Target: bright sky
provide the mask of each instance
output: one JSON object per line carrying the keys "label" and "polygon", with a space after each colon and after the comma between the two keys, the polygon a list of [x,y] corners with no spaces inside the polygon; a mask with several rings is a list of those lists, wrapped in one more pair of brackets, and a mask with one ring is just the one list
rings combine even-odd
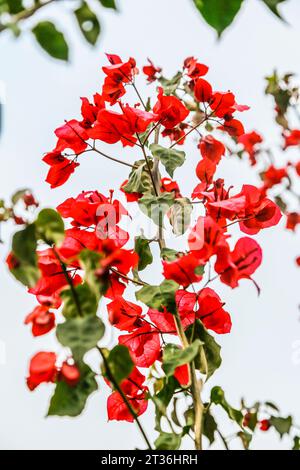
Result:
{"label": "bright sky", "polygon": [[[278,21],[256,0],[247,1],[234,25],[219,44],[212,31],[203,23],[189,0],[162,1],[158,0],[120,0],[122,13],[102,12],[103,34],[98,46],[92,49],[85,45],[68,17],[57,13],[55,6],[48,9],[47,18],[54,18],[68,34],[72,47],[71,65],[66,65],[50,60],[37,46],[29,33],[16,40],[3,34],[0,39],[1,63],[1,94],[5,95],[4,125],[0,142],[1,156],[1,195],[7,198],[18,188],[30,186],[44,206],[54,206],[70,195],[75,195],[84,189],[97,189],[104,193],[124,180],[124,168],[88,156],[67,184],[53,191],[44,181],[46,169],[41,160],[42,153],[54,147],[53,130],[66,119],[78,116],[80,96],[89,96],[100,89],[100,67],[105,60],[104,52],[116,53],[125,58],[132,54],[142,66],[148,55],[170,75],[176,72],[185,57],[194,55],[211,67],[208,77],[216,89],[230,89],[235,92],[238,102],[249,104],[252,110],[242,116],[246,129],[262,130],[270,142],[279,143],[279,133],[272,123],[272,104],[263,94],[264,77],[277,67],[281,72],[300,72],[298,46],[300,42],[300,2],[291,0],[281,9],[290,26]],[[300,424],[299,396],[300,388],[300,340],[298,272],[293,261],[299,250],[297,237],[277,228],[266,230],[259,238],[264,252],[264,262],[255,277],[263,290],[259,299],[251,283],[242,282],[240,288],[233,291],[228,287],[215,285],[233,319],[232,334],[219,338],[223,349],[223,366],[207,386],[218,384],[223,387],[230,402],[237,405],[242,396],[250,403],[259,400],[272,400],[281,407],[283,414],[293,414]],[[0,445],[2,449],[76,448],[125,449],[144,446],[134,425],[114,422],[106,423],[106,404],[107,388],[102,382],[100,391],[90,399],[85,413],[79,419],[44,418],[52,386],[42,386],[33,393],[28,392],[24,381],[28,360],[35,351],[57,349],[52,335],[33,340],[23,320],[34,304],[34,300],[1,266],[0,367],[2,383],[0,390]],[[232,162],[224,163],[220,175],[231,184],[255,183],[256,179],[246,163]],[[257,434],[253,448],[287,448],[289,442],[284,439],[280,442],[272,431]],[[182,188],[188,195],[195,180],[190,166],[181,177]],[[150,435],[153,424],[151,411],[142,420]],[[1,259],[6,256],[7,245],[0,248]],[[9,240],[10,227],[4,229],[4,239]],[[224,433],[231,434],[232,428],[225,426]],[[232,447],[238,447],[238,443],[232,442]]]}

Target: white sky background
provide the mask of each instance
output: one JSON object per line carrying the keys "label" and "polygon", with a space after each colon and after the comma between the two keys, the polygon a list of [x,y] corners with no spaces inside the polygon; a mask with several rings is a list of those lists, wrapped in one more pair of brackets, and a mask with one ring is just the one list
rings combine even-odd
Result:
{"label": "white sky background", "polygon": [[[210,67],[208,78],[216,89],[231,89],[236,95],[238,103],[250,104],[251,110],[241,116],[246,128],[260,130],[273,142],[280,143],[279,131],[272,123],[273,114],[271,101],[263,95],[264,77],[276,67],[282,72],[292,71],[300,74],[299,52],[300,34],[300,1],[291,0],[281,9],[290,27],[278,21],[256,0],[247,1],[234,24],[218,44],[213,32],[201,21],[190,0],[120,0],[121,14],[102,10],[103,33],[98,46],[92,50],[84,42],[72,21],[53,6],[39,16],[56,21],[68,34],[72,47],[71,65],[65,65],[49,59],[39,48],[28,32],[15,42],[8,34],[0,37],[1,67],[0,78],[4,83],[6,91],[4,126],[0,142],[1,156],[1,196],[8,198],[18,188],[30,186],[44,206],[54,206],[70,195],[77,195],[81,190],[96,189],[104,193],[125,179],[124,167],[88,155],[64,187],[52,191],[45,182],[46,167],[41,160],[41,155],[55,145],[53,130],[67,118],[78,117],[81,96],[90,96],[100,89],[100,67],[105,61],[104,52],[116,53],[125,58],[132,54],[142,66],[149,55],[157,65],[163,65],[167,76],[175,73],[186,56],[194,55]],[[300,371],[299,272],[294,265],[294,257],[300,254],[297,237],[278,228],[266,229],[258,238],[264,251],[263,265],[254,276],[263,290],[259,299],[252,284],[246,281],[233,291],[227,286],[214,284],[233,320],[232,334],[219,337],[223,352],[223,365],[208,385],[221,384],[230,403],[237,405],[242,396],[250,403],[259,400],[272,400],[281,407],[283,414],[293,414],[300,424],[299,396],[300,388]],[[57,350],[52,335],[35,339],[23,324],[23,319],[36,303],[13,279],[1,264],[1,295],[0,336],[6,351],[6,358],[0,357],[0,448],[5,449],[56,448],[113,449],[144,447],[134,424],[107,422],[106,413],[107,388],[102,382],[101,390],[90,399],[85,413],[77,419],[44,418],[52,386],[42,386],[32,394],[27,390],[24,379],[29,358],[39,350]],[[247,163],[229,161],[223,164],[219,172],[228,184],[235,184],[237,189],[246,182],[255,184],[256,180]],[[178,173],[183,192],[190,193],[196,182],[193,169],[199,157],[194,146],[190,145],[187,169]],[[290,443],[284,439],[280,442],[273,431],[257,434],[252,448],[286,449]],[[153,416],[150,411],[141,419],[152,438]],[[1,259],[6,256],[7,245],[0,248]],[[9,240],[10,227],[4,229],[4,239]],[[224,432],[231,435],[232,427],[224,426]],[[239,444],[233,441],[232,448],[239,448]],[[149,91],[141,85],[143,93]],[[215,448],[223,448],[218,442]]]}

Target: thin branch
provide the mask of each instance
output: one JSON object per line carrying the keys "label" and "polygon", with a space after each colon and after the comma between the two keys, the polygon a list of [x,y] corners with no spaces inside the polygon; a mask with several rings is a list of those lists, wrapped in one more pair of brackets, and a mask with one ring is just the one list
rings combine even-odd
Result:
{"label": "thin branch", "polygon": [[48,0],[43,3],[36,3],[33,7],[20,12],[20,13],[13,15],[8,23],[4,24],[0,24],[0,33],[8,29],[12,26],[15,25],[21,21],[22,21],[31,17],[32,16],[40,9],[47,6],[57,0]]}
{"label": "thin branch", "polygon": [[65,264],[61,259],[55,247],[54,246],[52,247],[53,251],[53,252],[60,264],[64,275],[70,287],[71,293],[73,297],[76,308],[78,312],[79,316],[83,317],[83,314],[78,296],[74,286],[71,278],[69,277],[67,269]]}
{"label": "thin branch", "polygon": [[147,445],[148,449],[152,450],[152,447],[144,430],[139,420],[138,416],[121,388],[115,379],[109,365],[104,352],[103,352],[102,348],[98,347],[97,347],[102,357],[106,372],[108,378],[122,398],[128,410],[136,422],[137,425]]}
{"label": "thin branch", "polygon": [[223,443],[226,450],[230,450],[226,440],[222,433],[217,429],[216,428],[217,433],[221,439]]}
{"label": "thin branch", "polygon": [[170,149],[171,149],[176,145],[182,140],[186,138],[189,134],[195,130],[202,124],[207,120],[209,119],[209,116],[205,115],[205,118],[200,121],[200,122],[193,126],[192,126],[190,130],[188,131],[172,144],[169,148]]}
{"label": "thin branch", "polygon": [[110,268],[110,270],[122,278],[127,280],[135,284],[143,286],[149,285],[147,283],[142,281],[136,280],[127,276],[116,269],[114,268]]}
{"label": "thin branch", "polygon": [[[122,160],[120,160],[114,157],[108,155],[98,149],[94,146],[91,146],[91,150],[93,150],[97,153],[106,158],[112,161],[114,161],[121,164],[132,168],[136,168],[136,166]],[[92,144],[87,144],[90,145]]]}

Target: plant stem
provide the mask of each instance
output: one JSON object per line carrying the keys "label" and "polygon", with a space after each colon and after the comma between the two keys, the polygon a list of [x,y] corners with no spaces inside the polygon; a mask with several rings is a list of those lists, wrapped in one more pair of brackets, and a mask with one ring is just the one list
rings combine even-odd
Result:
{"label": "plant stem", "polygon": [[217,429],[217,431],[216,429],[217,433],[221,439],[223,443],[226,450],[230,450],[226,440],[222,433]]}
{"label": "plant stem", "polygon": [[71,293],[73,297],[76,308],[78,312],[79,316],[83,317],[83,314],[78,296],[73,284],[72,279],[69,277],[67,269],[65,264],[61,259],[55,247],[53,246],[52,248],[55,255],[61,266],[64,275],[70,287]]}
{"label": "plant stem", "polygon": [[104,157],[110,160],[121,164],[132,168],[135,168],[135,165],[133,165],[125,161],[120,160],[114,157],[108,155],[104,153],[98,149],[96,147],[92,146],[91,150],[95,151],[95,152]]}
{"label": "plant stem", "polygon": [[207,120],[210,118],[206,115],[205,114],[205,118],[203,118],[200,122],[195,125],[188,131],[171,145],[170,145],[169,149],[171,149],[176,145],[182,140],[186,138],[189,134],[195,130],[202,124]]}
{"label": "plant stem", "polygon": [[97,347],[102,357],[103,361],[106,371],[107,376],[109,380],[113,385],[117,392],[119,393],[123,400],[130,413],[136,422],[137,425],[147,445],[148,449],[152,450],[152,447],[148,438],[143,428],[135,411],[126,396],[121,388],[115,379],[109,365],[104,352],[103,352],[102,348],[98,347]]}
{"label": "plant stem", "polygon": [[142,286],[148,285],[148,284],[142,281],[136,280],[127,276],[116,269],[114,268],[110,268],[111,271],[115,273],[122,278],[127,280],[135,284]]}
{"label": "plant stem", "polygon": [[5,24],[0,24],[0,33],[13,25],[15,25],[20,21],[22,21],[29,18],[33,15],[40,9],[47,6],[57,0],[48,0],[43,3],[39,2],[35,4],[32,8],[26,9],[17,14],[16,14],[11,17],[11,21]]}
{"label": "plant stem", "polygon": [[[202,450],[202,430],[203,408],[203,404],[201,398],[201,389],[199,381],[197,379],[194,362],[190,365],[191,385],[191,390],[193,399],[195,418],[194,428],[195,440],[195,450]],[[188,348],[189,344],[183,328],[179,314],[176,309],[174,317],[176,327],[178,335],[181,341],[183,349]]]}

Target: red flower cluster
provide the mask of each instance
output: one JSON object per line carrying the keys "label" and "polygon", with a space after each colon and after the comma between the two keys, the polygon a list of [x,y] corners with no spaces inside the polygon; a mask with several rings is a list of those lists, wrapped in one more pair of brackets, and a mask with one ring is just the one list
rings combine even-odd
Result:
{"label": "red flower cluster", "polygon": [[80,372],[76,365],[65,362],[59,367],[57,365],[57,358],[55,352],[39,352],[31,358],[29,369],[29,375],[27,379],[27,384],[30,390],[33,390],[42,383],[59,381],[63,380],[70,386],[76,386],[80,378]]}
{"label": "red flower cluster", "polygon": [[[50,167],[46,180],[53,188],[65,183],[78,165],[78,158],[88,151],[94,151],[103,157],[131,167],[130,177],[120,187],[128,202],[140,202],[141,198],[154,202],[156,208],[162,198],[169,204],[166,213],[173,228],[182,221],[174,207],[177,202],[191,213],[191,201],[184,196],[179,185],[173,178],[174,171],[184,163],[184,151],[173,149],[177,145],[182,145],[189,134],[198,130],[198,147],[201,157],[194,170],[200,182],[193,191],[192,199],[201,204],[201,211],[194,226],[187,228],[186,247],[181,251],[165,248],[164,227],[160,224],[158,237],[148,240],[135,239],[135,250],[125,247],[130,240],[129,234],[120,227],[124,217],[131,216],[121,202],[113,197],[113,190],[108,198],[97,191],[83,191],[76,197],[69,197],[57,207],[58,214],[69,223],[61,244],[37,251],[40,279],[28,291],[36,296],[38,304],[24,321],[31,326],[34,337],[45,334],[54,328],[56,323],[54,311],[65,301],[64,290],[75,289],[91,282],[99,295],[109,299],[107,306],[108,320],[119,332],[118,343],[127,347],[133,363],[132,373],[115,386],[107,368],[105,379],[112,390],[107,403],[108,419],[134,421],[126,400],[138,416],[146,410],[149,397],[145,374],[138,369],[147,369],[164,361],[165,335],[171,335],[177,344],[186,335],[187,340],[191,326],[197,324],[216,334],[228,334],[232,326],[230,314],[224,309],[224,303],[210,285],[215,278],[234,289],[242,279],[250,279],[262,262],[262,250],[256,241],[248,236],[240,238],[232,245],[228,228],[236,222],[241,232],[252,235],[279,222],[281,213],[277,205],[267,197],[267,190],[284,179],[287,172],[272,166],[267,169],[263,188],[243,184],[241,191],[232,195],[222,179],[216,177],[217,168],[226,152],[226,146],[212,134],[214,129],[225,131],[238,142],[254,162],[261,137],[255,132],[244,134],[243,124],[235,117],[235,113],[247,110],[248,106],[238,105],[232,92],[214,91],[210,83],[204,78],[209,68],[192,57],[185,59],[182,71],[171,80],[164,79],[160,68],[151,62],[142,69],[149,83],[159,82],[156,99],[152,108],[148,99],[144,104],[136,87],[135,78],[138,72],[133,57],[126,62],[116,55],[108,55],[109,65],[102,67],[105,77],[101,92],[94,95],[92,102],[82,97],[81,118],[69,120],[55,131],[57,142],[55,148],[42,159]],[[41,352],[31,359],[28,386],[33,389],[43,382],[56,382],[62,380],[75,387],[80,377],[79,367],[69,360],[58,366],[57,354]],[[158,242],[161,250],[161,271],[163,282],[160,286],[150,286],[141,279],[140,273],[153,259],[151,242]],[[132,147],[138,160],[133,164],[109,155],[95,146],[98,141],[108,144]],[[189,365],[180,363],[173,372],[177,386],[188,387],[192,379]],[[125,290],[129,282],[142,288],[136,296],[144,305],[126,299]],[[137,93],[138,103],[128,104],[121,101],[129,86]],[[88,276],[82,259],[87,250],[95,255]],[[7,261],[13,270],[18,266],[18,261],[12,254]],[[290,215],[290,228],[294,228],[300,220]],[[173,143],[168,148],[158,137],[170,139]],[[215,277],[211,276],[207,269],[208,264],[215,269]],[[170,178],[159,170],[162,162]],[[201,123],[208,125],[200,131]],[[162,153],[157,158],[155,151]]]}

